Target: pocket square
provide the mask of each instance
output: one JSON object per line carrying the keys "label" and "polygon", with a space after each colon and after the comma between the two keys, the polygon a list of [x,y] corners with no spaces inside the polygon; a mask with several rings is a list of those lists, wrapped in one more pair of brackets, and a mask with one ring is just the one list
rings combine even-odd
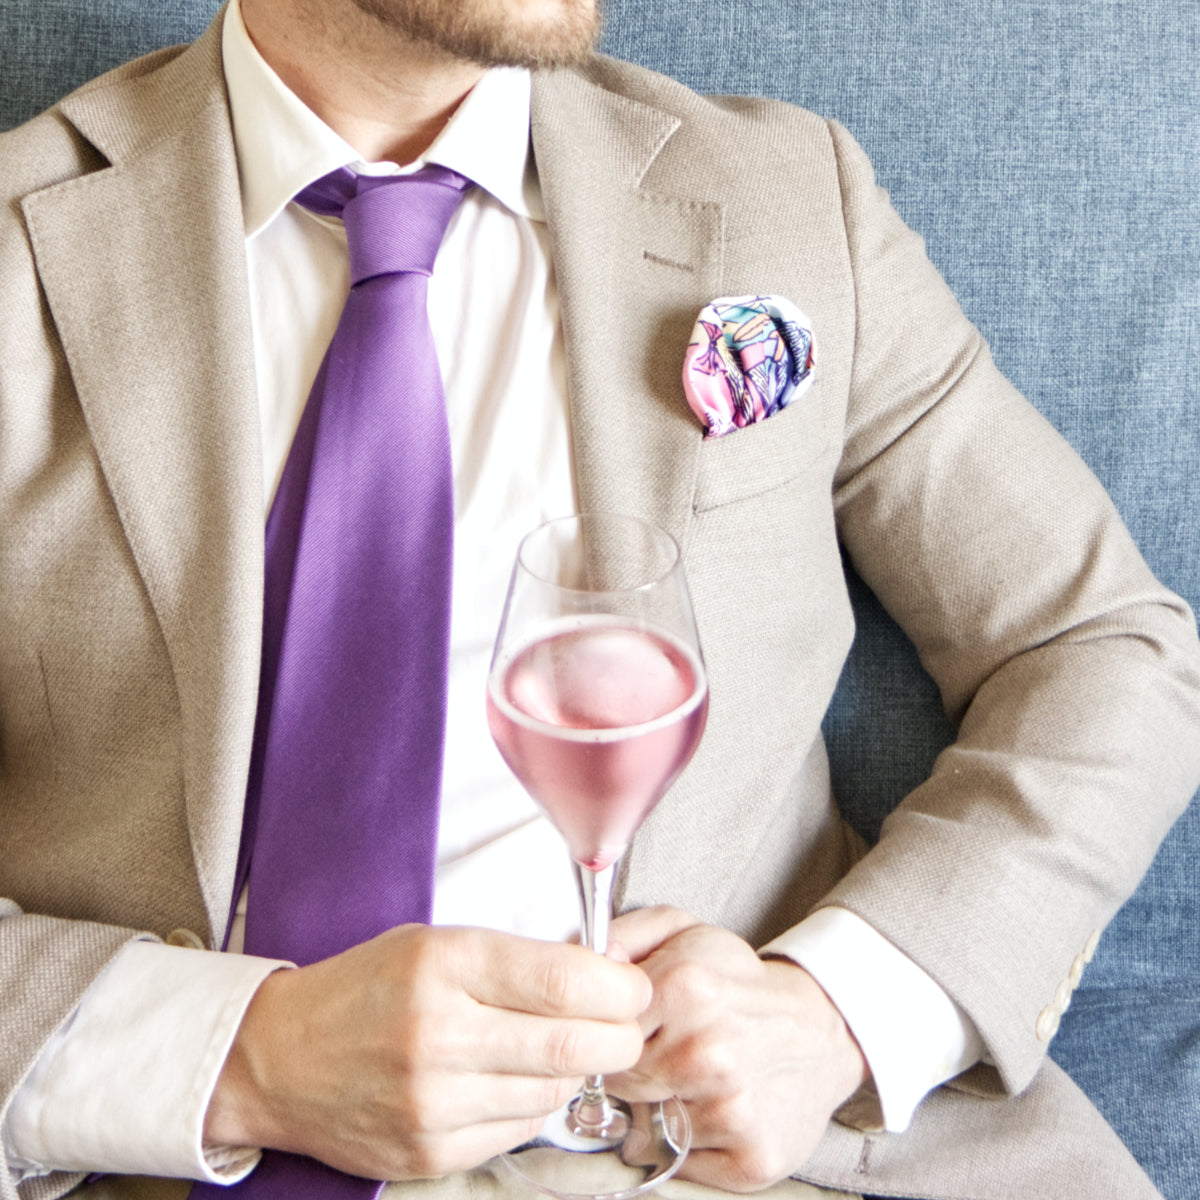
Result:
{"label": "pocket square", "polygon": [[720,297],[701,309],[684,357],[683,386],[690,406],[706,428],[706,436],[717,437],[769,417],[801,396],[813,382],[815,362],[813,336],[808,318],[792,302],[781,296]]}

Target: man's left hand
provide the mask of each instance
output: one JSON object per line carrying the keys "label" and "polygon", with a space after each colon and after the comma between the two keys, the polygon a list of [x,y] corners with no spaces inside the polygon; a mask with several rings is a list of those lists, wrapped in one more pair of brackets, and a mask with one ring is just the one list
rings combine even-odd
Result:
{"label": "man's left hand", "polygon": [[658,1099],[673,1093],[685,1102],[693,1125],[692,1151],[679,1174],[693,1181],[739,1193],[765,1188],[796,1171],[814,1150],[836,1108],[858,1088],[868,1073],[864,1058],[836,1007],[807,972],[787,960],[762,960],[746,942],[728,931],[702,924],[681,910],[659,907],[627,913],[613,922],[610,939],[650,976],[655,996],[640,1020],[647,1040],[637,1067],[612,1079],[613,1093],[632,1099]]}

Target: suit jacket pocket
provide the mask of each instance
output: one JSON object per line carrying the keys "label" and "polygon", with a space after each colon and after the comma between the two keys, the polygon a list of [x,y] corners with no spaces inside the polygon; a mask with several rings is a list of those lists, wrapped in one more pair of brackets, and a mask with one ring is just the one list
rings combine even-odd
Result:
{"label": "suit jacket pocket", "polygon": [[795,479],[821,455],[827,441],[819,382],[793,404],[769,418],[718,438],[706,439],[701,447],[693,503],[694,510],[699,513],[769,492]]}

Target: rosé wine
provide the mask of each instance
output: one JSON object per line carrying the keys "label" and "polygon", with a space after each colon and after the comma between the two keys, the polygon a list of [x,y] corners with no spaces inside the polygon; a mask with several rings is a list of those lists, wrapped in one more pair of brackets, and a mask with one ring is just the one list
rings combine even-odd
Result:
{"label": "ros\u00e9 wine", "polygon": [[566,839],[573,859],[591,871],[601,870],[620,857],[639,826],[691,758],[705,726],[708,701],[704,671],[697,655],[673,639],[608,616],[563,620],[548,626],[543,635],[493,666],[487,694],[488,725],[505,761]]}

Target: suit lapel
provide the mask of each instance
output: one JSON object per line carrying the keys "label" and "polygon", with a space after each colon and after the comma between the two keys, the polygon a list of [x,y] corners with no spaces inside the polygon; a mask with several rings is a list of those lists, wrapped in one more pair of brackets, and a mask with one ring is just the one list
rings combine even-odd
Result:
{"label": "suit lapel", "polygon": [[721,207],[676,194],[659,182],[658,160],[680,123],[673,115],[605,89],[575,73],[559,72],[535,77],[533,97],[533,141],[548,222],[566,346],[575,474],[580,510],[630,512],[648,517],[682,540],[690,513],[701,430],[684,399],[680,379],[684,350],[700,307],[719,293],[722,244]]}
{"label": "suit lapel", "polygon": [[[579,76],[564,72],[535,78],[533,98],[533,142],[548,221],[565,337],[575,473],[580,510],[629,512],[654,521],[676,536],[688,561],[688,535],[702,432],[682,392],[681,373],[684,351],[700,309],[722,291],[723,213],[720,205],[679,192],[669,164],[669,143],[681,123],[675,116],[607,90]],[[663,875],[665,866],[653,849],[664,839],[641,843],[627,856],[617,886],[616,905]]]}
{"label": "suit lapel", "polygon": [[41,279],[104,474],[158,619],[176,679],[183,726],[183,773],[189,830],[212,931],[220,939],[232,883],[256,695],[261,613],[263,523],[259,434],[238,181],[222,81],[218,22],[204,39],[164,69],[112,87],[83,92],[65,103],[65,114],[114,165],[26,198],[24,207]]}
{"label": "suit lapel", "polygon": [[[256,697],[261,622],[263,535],[259,432],[237,172],[222,81],[218,21],[201,41],[163,69],[72,97],[62,111],[113,166],[25,198],[24,207],[38,268],[106,480],[159,621],[177,681],[184,730],[183,767],[189,829],[214,938],[221,939],[232,885]],[[678,383],[683,351],[699,308],[720,291],[721,207],[658,187],[654,164],[678,126],[677,118],[566,71],[534,80],[533,135],[561,301],[567,352],[574,462],[580,508],[638,513],[685,538],[701,434]]]}

